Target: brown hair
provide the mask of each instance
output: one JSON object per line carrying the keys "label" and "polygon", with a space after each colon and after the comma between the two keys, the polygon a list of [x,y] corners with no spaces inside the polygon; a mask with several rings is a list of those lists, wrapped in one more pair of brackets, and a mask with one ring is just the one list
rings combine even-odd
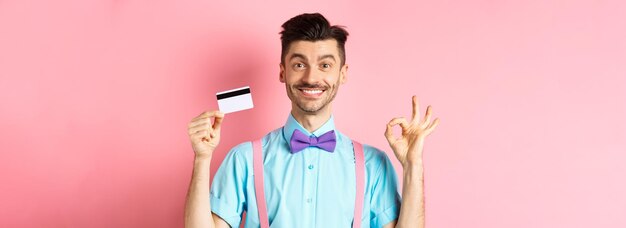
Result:
{"label": "brown hair", "polygon": [[284,63],[284,59],[289,49],[291,43],[295,41],[299,41],[303,40],[308,41],[317,41],[329,39],[336,39],[342,66],[345,64],[346,55],[345,54],[345,43],[347,39],[348,33],[342,26],[335,25],[331,26],[327,19],[322,15],[318,13],[305,13],[294,17],[285,22],[282,26],[283,30],[280,32],[281,36],[281,63]]}

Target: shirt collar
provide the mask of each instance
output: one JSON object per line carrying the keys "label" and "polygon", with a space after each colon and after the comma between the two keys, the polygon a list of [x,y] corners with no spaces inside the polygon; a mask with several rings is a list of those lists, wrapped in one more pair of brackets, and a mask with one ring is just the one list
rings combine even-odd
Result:
{"label": "shirt collar", "polygon": [[307,130],[295,119],[291,113],[290,113],[288,118],[283,128],[283,135],[285,139],[290,144],[290,140],[295,129],[299,130],[306,135],[310,136],[313,135],[317,137],[329,131],[334,130],[335,130],[334,117],[331,113],[331,115],[328,121],[325,123],[319,128],[312,133],[311,133]]}

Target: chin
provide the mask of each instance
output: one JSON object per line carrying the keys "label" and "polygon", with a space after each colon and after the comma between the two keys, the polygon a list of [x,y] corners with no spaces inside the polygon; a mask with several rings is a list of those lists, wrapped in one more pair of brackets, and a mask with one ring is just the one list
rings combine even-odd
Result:
{"label": "chin", "polygon": [[300,102],[302,103],[298,103],[297,105],[299,109],[306,113],[312,113],[310,114],[318,113],[324,110],[324,108],[328,105],[326,104],[322,104],[306,105],[305,102]]}

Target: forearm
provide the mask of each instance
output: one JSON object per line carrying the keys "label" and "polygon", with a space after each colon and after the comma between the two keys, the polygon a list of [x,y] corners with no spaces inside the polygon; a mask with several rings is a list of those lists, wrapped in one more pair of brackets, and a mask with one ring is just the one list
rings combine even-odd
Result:
{"label": "forearm", "polygon": [[211,157],[196,157],[194,161],[193,173],[187,196],[185,208],[185,228],[214,228],[215,224],[211,215],[210,198],[209,200],[210,190],[210,167]]}
{"label": "forearm", "polygon": [[402,203],[399,218],[396,227],[400,228],[407,227],[425,228],[424,187],[423,164],[420,162],[418,163],[404,167],[403,178]]}

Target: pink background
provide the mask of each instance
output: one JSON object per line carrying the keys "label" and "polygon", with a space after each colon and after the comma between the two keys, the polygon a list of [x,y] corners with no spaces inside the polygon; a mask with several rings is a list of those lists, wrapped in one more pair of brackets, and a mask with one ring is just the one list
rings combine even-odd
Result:
{"label": "pink background", "polygon": [[193,155],[187,134],[187,123],[202,111],[218,108],[214,93],[250,84],[256,108],[226,116],[223,128],[223,140],[210,169],[214,173],[225,154],[233,145],[256,138],[284,124],[291,106],[278,77],[280,24],[291,17],[304,12],[322,12],[334,24],[346,25],[351,34],[346,45],[350,81],[341,88],[333,107],[339,130],[356,139],[388,151],[401,177],[402,171],[383,136],[385,124],[395,116],[410,116],[410,95],[420,96],[422,111],[429,103],[442,122],[426,143],[425,151],[427,223],[429,227],[519,228],[524,227],[625,227],[626,189],[626,35],[626,1],[410,1],[358,2],[318,1],[309,3],[288,1],[269,3],[262,1],[34,1],[0,0],[0,227],[182,227],[184,201],[191,174]]}

